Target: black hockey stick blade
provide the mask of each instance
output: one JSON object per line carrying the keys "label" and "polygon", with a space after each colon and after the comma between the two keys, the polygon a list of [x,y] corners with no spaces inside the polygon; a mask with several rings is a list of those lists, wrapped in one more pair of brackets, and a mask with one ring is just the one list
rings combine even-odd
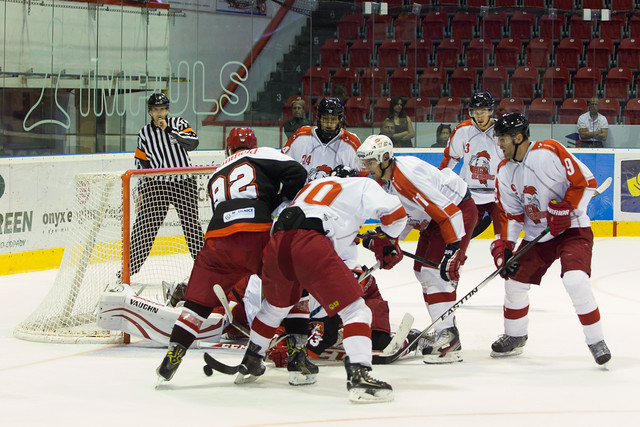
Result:
{"label": "black hockey stick blade", "polygon": [[209,354],[205,352],[204,355],[204,360],[206,364],[203,369],[206,375],[209,376],[212,374],[213,370],[223,373],[227,375],[234,375],[238,373],[239,369],[239,365],[234,366],[230,366],[218,361]]}
{"label": "black hockey stick blade", "polygon": [[402,250],[403,255],[413,259],[423,264],[437,268],[441,267],[440,266],[439,264],[434,262],[427,259],[411,253],[404,250]]}
{"label": "black hockey stick blade", "polygon": [[486,230],[492,222],[492,219],[490,215],[485,215],[478,223],[475,227],[472,233],[472,238],[476,237]]}
{"label": "black hockey stick blade", "polygon": [[413,351],[417,347],[419,339],[422,338],[435,328],[435,326],[451,315],[462,305],[490,281],[501,273],[505,269],[522,256],[547,234],[551,230],[547,226],[542,232],[518,251],[501,267],[496,270],[484,280],[470,291],[453,305],[449,309],[436,319],[416,337],[393,354],[385,356],[379,355],[374,357],[374,364],[387,364],[392,363],[398,359],[407,352]]}

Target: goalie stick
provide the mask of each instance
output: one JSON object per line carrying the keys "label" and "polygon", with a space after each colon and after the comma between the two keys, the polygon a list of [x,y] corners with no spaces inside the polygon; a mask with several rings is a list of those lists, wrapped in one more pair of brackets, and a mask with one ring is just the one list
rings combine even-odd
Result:
{"label": "goalie stick", "polygon": [[213,287],[214,292],[220,301],[222,305],[229,320],[229,323],[249,338],[250,332],[245,327],[234,321],[231,309],[227,298],[222,288],[219,284],[215,284]]}
{"label": "goalie stick", "polygon": [[607,190],[610,185],[612,181],[612,177],[609,177],[605,179],[605,181],[598,187],[597,187],[594,193],[593,197],[595,197]]}
{"label": "goalie stick", "polygon": [[403,346],[393,354],[388,356],[374,355],[374,364],[386,364],[394,362],[406,352],[413,351],[417,346],[420,338],[422,338],[426,335],[445,319],[451,315],[462,305],[490,281],[501,273],[506,268],[522,256],[547,234],[551,230],[547,226],[541,233],[516,253],[501,267],[496,270],[478,285],[472,289],[463,297],[454,304],[444,313],[434,321],[410,342]]}

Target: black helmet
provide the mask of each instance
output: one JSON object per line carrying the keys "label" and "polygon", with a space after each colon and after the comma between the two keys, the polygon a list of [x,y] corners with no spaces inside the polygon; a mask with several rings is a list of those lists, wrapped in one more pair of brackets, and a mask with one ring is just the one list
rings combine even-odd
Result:
{"label": "black helmet", "polygon": [[335,176],[341,178],[353,177],[357,177],[358,175],[358,171],[354,169],[347,167],[343,165],[338,165],[331,171],[330,176]]}
{"label": "black helmet", "polygon": [[[343,122],[344,108],[338,98],[323,98],[319,103],[317,109],[317,121],[318,131],[322,137],[329,140],[335,137],[339,132]],[[338,125],[334,131],[324,131],[320,125],[320,118],[324,115],[338,116]]]}
{"label": "black helmet", "polygon": [[170,102],[168,98],[165,94],[161,93],[154,93],[149,97],[148,102],[148,107],[149,109],[153,107],[169,107]]}
{"label": "black helmet", "polygon": [[471,99],[469,105],[469,109],[481,108],[485,108],[493,110],[494,106],[494,100],[489,92],[480,92],[474,94]]}
{"label": "black helmet", "polygon": [[502,136],[506,134],[512,136],[512,137],[518,133],[521,133],[525,138],[529,138],[529,122],[525,115],[516,112],[502,115],[496,122],[494,128],[494,136]]}

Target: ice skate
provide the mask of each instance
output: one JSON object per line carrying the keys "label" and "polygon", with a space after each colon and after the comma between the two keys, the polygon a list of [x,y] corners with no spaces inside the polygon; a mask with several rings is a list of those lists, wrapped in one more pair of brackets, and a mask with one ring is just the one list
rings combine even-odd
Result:
{"label": "ice skate", "polygon": [[427,364],[442,364],[458,362],[462,362],[461,345],[458,330],[456,326],[452,326],[437,333],[433,342],[428,338],[423,338],[418,346],[422,345],[423,362]]}
{"label": "ice skate", "polygon": [[187,349],[183,345],[173,342],[169,344],[169,345],[167,354],[156,371],[159,378],[158,385],[165,381],[170,381],[181,363]]}
{"label": "ice skate", "polygon": [[287,369],[289,373],[289,385],[305,385],[314,384],[317,380],[318,367],[310,360],[306,353],[306,349],[304,345],[300,345],[300,342],[305,342],[304,336],[300,336],[296,337],[297,334],[293,334],[286,337],[288,358]]}
{"label": "ice skate", "polygon": [[492,344],[492,348],[491,357],[505,357],[518,355],[523,352],[523,348],[528,338],[527,335],[516,337],[505,334],[501,336]]}
{"label": "ice skate", "polygon": [[388,402],[393,400],[393,392],[392,388],[388,383],[372,378],[369,374],[371,368],[360,364],[353,364],[349,362],[349,357],[345,357],[345,366],[347,373],[347,388],[349,391],[349,400],[356,403],[367,403]]}
{"label": "ice skate", "polygon": [[609,349],[604,340],[588,345],[589,349],[595,360],[598,365],[602,365],[608,362],[611,358],[611,354]]}
{"label": "ice skate", "polygon": [[258,354],[259,349],[257,345],[251,342],[250,341],[242,361],[238,368],[238,374],[234,382],[236,384],[241,384],[255,381],[257,378],[265,373],[266,368],[263,362],[263,357]]}

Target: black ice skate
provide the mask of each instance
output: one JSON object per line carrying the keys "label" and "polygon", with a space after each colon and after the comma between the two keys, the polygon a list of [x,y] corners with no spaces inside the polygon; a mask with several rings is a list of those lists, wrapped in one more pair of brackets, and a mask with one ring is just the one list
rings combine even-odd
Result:
{"label": "black ice skate", "polygon": [[289,385],[306,385],[316,383],[319,370],[317,366],[310,360],[306,353],[306,348],[304,344],[306,340],[304,336],[296,334],[286,336],[288,358],[287,369],[289,373]]}
{"label": "black ice skate", "polygon": [[461,345],[457,326],[453,326],[436,333],[434,340],[424,337],[418,346],[422,346],[423,362],[427,364],[442,364],[458,362],[462,362]]}
{"label": "black ice skate", "polygon": [[501,336],[492,344],[492,348],[491,357],[505,357],[518,355],[523,352],[523,348],[529,336],[526,335],[518,337],[510,336],[505,334]]}
{"label": "black ice skate", "polygon": [[255,381],[259,376],[263,375],[266,370],[266,368],[263,362],[263,357],[258,354],[259,346],[250,341],[242,361],[240,365],[238,365],[238,374],[234,382],[235,384],[241,384]]}
{"label": "black ice skate", "polygon": [[159,378],[158,386],[163,381],[170,381],[181,363],[187,349],[183,345],[173,342],[169,344],[169,345],[167,354],[156,371]]}
{"label": "black ice skate", "polygon": [[602,365],[608,362],[611,358],[611,354],[609,349],[604,340],[588,345],[589,349],[591,352],[595,360],[598,365]]}
{"label": "black ice skate", "polygon": [[393,400],[393,392],[392,388],[388,383],[372,378],[369,374],[371,368],[360,364],[353,364],[349,362],[349,357],[345,357],[345,366],[347,374],[347,390],[349,390],[349,400],[358,403],[365,403],[388,402]]}

